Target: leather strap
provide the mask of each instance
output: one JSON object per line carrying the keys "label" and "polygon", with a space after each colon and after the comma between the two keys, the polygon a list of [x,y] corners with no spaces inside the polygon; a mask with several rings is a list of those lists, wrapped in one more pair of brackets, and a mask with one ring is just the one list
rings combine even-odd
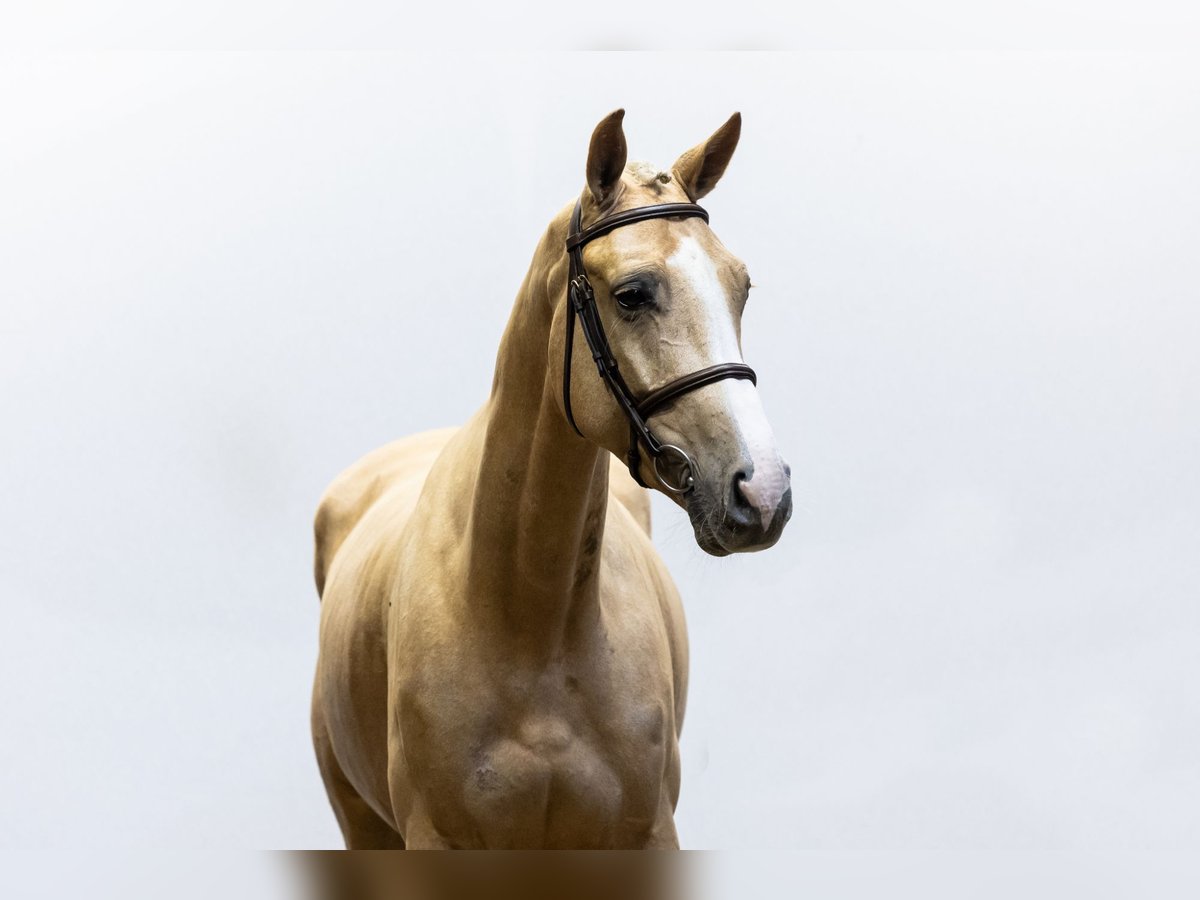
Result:
{"label": "leather strap", "polygon": [[637,410],[643,418],[648,418],[663,406],[679,396],[718,381],[731,378],[748,380],[757,385],[756,373],[747,365],[739,363],[725,363],[712,366],[681,377],[649,393],[638,402]]}
{"label": "leather strap", "polygon": [[[593,288],[587,278],[582,257],[582,248],[589,242],[625,225],[652,219],[675,217],[699,217],[708,222],[708,213],[699,205],[688,203],[668,203],[630,209],[601,219],[586,229],[581,228],[582,204],[578,200],[571,216],[567,243],[569,274],[563,380],[563,400],[566,417],[577,434],[583,436],[574,418],[571,402],[571,372],[575,326],[578,319],[599,374],[630,424],[630,443],[626,461],[632,476],[641,487],[649,487],[640,476],[640,446],[656,461],[655,473],[667,488],[677,493],[685,493],[693,482],[689,470],[683,486],[670,486],[658,473],[657,460],[664,452],[664,446],[652,432],[646,421],[654,412],[681,395],[726,378],[746,379],[758,383],[754,371],[743,363],[718,364],[676,379],[650,393],[638,402],[621,374],[601,322]],[[685,469],[691,465],[688,455],[675,447],[667,447],[684,457]]]}
{"label": "leather strap", "polygon": [[568,290],[566,321],[565,352],[565,358],[563,370],[563,397],[565,413],[570,425],[579,436],[584,437],[574,419],[571,401],[570,379],[571,375],[571,366],[576,319],[576,308],[570,296],[571,290],[569,285]]}
{"label": "leather strap", "polygon": [[601,237],[622,226],[648,220],[669,217],[701,217],[706,223],[710,220],[707,210],[697,204],[687,203],[667,203],[634,208],[620,212],[599,220],[584,230],[572,233],[567,240],[567,251],[571,252],[581,248],[592,240]]}

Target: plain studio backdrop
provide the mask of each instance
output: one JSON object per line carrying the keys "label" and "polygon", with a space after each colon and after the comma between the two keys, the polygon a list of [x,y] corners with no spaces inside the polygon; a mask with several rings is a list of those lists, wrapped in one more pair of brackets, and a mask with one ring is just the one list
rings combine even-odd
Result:
{"label": "plain studio backdrop", "polygon": [[693,651],[678,827],[685,847],[861,850],[1195,848],[1200,842],[1200,631],[1197,241],[1200,70],[1193,54],[871,53],[764,56],[424,56],[385,54],[156,54],[8,58],[0,75],[0,418],[3,740],[0,744],[0,842],[11,847],[337,847],[341,841],[309,747],[308,710],[319,610],[311,575],[311,515],[327,482],[364,453],[403,434],[463,422],[487,397],[499,335],[545,223],[581,189],[590,129],[613,108],[624,106],[631,157],[667,165],[740,109],[743,141],[708,206],[716,234],[748,263],[756,285],[744,321],[744,349],[794,477],[797,511],[776,548],[718,561],[700,553],[682,511],[655,497],[655,538],[685,597]]}

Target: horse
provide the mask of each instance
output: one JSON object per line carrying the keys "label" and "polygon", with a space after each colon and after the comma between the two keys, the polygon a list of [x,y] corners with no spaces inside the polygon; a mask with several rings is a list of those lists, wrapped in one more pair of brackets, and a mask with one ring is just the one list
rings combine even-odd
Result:
{"label": "horse", "polygon": [[[319,769],[347,848],[562,849],[679,848],[674,813],[680,790],[680,737],[687,691],[688,647],[680,595],[651,541],[648,486],[665,494],[688,513],[698,547],[715,556],[766,549],[777,541],[792,512],[790,478],[741,350],[741,316],[751,286],[746,266],[719,242],[697,203],[724,175],[741,133],[740,113],[666,169],[628,160],[622,109],[603,118],[590,136],[583,193],[554,217],[539,241],[500,343],[489,398],[464,426],[414,435],[377,449],[338,476],[323,495],[315,519],[315,577],[322,607],[311,725]],[[633,404],[667,382],[692,380],[643,417],[621,400],[614,373]],[[567,351],[582,333],[597,365],[573,365]],[[628,461],[629,470],[609,466],[612,454]]]}

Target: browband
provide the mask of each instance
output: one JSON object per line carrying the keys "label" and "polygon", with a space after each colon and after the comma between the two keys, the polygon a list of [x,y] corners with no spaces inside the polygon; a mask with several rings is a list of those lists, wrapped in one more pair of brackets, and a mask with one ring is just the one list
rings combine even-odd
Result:
{"label": "browband", "polygon": [[[592,240],[601,237],[622,226],[648,220],[675,216],[682,217],[699,217],[709,223],[709,214],[702,206],[690,203],[667,203],[629,209],[598,220],[586,229],[573,233],[568,237],[566,245],[569,252],[581,248]],[[571,220],[576,224],[574,215]]]}
{"label": "browband", "polygon": [[[626,210],[601,219],[585,229],[581,229],[582,204],[577,201],[572,214],[566,246],[569,258],[569,275],[563,383],[564,411],[573,429],[582,436],[574,418],[571,403],[570,381],[575,323],[578,318],[599,374],[630,423],[630,443],[626,462],[632,476],[641,487],[648,487],[640,476],[639,445],[643,446],[652,460],[658,481],[670,492],[686,494],[694,486],[694,464],[686,452],[673,445],[660,443],[645,421],[657,411],[683,394],[727,378],[744,379],[757,384],[755,371],[743,363],[718,364],[678,378],[652,391],[639,401],[632,393],[621,374],[601,322],[593,288],[587,278],[581,250],[589,242],[625,225],[653,219],[697,217],[709,220],[707,211],[698,205],[690,203],[664,203]],[[679,457],[684,470],[678,481],[667,481],[659,462],[670,453]]]}

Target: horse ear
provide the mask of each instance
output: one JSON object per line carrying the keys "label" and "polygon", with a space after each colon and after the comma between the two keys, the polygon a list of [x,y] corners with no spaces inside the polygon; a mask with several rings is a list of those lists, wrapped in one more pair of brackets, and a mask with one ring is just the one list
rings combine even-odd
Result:
{"label": "horse ear", "polygon": [[741,124],[741,112],[735,112],[710,138],[682,154],[673,166],[677,179],[694,202],[711,192],[722,176],[736,148],[740,136]]}
{"label": "horse ear", "polygon": [[608,206],[615,197],[620,178],[627,160],[627,146],[622,126],[625,109],[617,109],[604,118],[596,127],[591,138],[587,163],[587,183],[592,196],[600,207]]}

